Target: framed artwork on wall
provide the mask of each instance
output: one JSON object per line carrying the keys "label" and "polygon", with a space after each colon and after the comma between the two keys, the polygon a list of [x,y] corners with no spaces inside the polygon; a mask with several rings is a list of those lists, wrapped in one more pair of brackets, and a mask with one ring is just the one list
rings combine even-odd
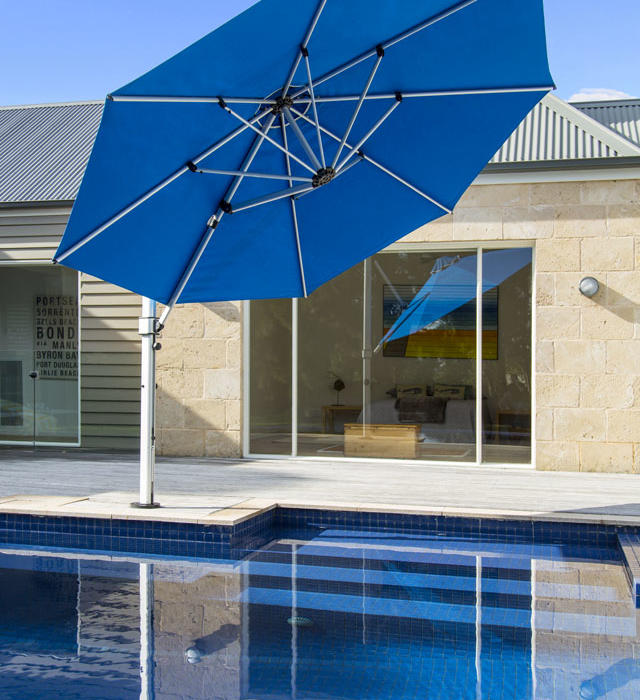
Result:
{"label": "framed artwork on wall", "polygon": [[[383,357],[476,359],[476,310],[475,299],[466,302],[462,298],[460,306],[415,333],[383,344]],[[387,333],[420,290],[421,286],[384,284],[383,289],[383,336]],[[483,360],[498,360],[498,288],[494,287],[483,294]]]}

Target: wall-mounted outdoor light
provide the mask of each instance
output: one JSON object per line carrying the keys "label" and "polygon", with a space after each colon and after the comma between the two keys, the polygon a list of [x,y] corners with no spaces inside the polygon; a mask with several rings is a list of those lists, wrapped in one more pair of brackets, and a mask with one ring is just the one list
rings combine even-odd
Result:
{"label": "wall-mounted outdoor light", "polygon": [[599,284],[597,280],[593,277],[589,276],[581,279],[579,283],[579,291],[584,295],[590,298],[594,296],[599,290]]}

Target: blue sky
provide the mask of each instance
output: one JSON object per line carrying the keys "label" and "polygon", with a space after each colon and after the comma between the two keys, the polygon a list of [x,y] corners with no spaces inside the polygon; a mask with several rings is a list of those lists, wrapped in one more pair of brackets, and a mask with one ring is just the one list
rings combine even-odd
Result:
{"label": "blue sky", "polygon": [[[0,0],[2,24],[0,47],[0,104],[22,104],[90,99],[99,99],[171,55],[252,4],[251,0],[99,0]],[[640,96],[640,42],[637,35],[640,22],[640,0],[546,0],[545,5],[551,69],[558,87],[558,96],[567,99],[580,93],[607,96]]]}

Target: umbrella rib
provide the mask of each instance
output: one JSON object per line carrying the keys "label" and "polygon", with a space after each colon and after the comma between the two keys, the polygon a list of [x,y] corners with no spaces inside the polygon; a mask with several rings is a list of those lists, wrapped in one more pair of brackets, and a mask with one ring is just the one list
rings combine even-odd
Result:
{"label": "umbrella rib", "polygon": [[[145,102],[188,103],[213,103],[217,104],[220,99],[216,96],[193,96],[151,95],[108,95],[107,99],[114,102]],[[247,104],[270,105],[275,104],[276,100],[268,98],[240,97],[225,98],[227,102],[234,104]]]}
{"label": "umbrella rib", "polygon": [[300,49],[294,62],[290,70],[288,77],[282,90],[282,97],[287,95],[292,82],[301,60],[307,48],[307,45],[311,38],[321,14],[326,4],[327,0],[320,0],[304,38],[300,46]]}
{"label": "umbrella rib", "polygon": [[[417,97],[459,96],[479,94],[500,94],[547,91],[555,89],[555,85],[547,85],[543,86],[521,87],[470,88],[468,89],[403,92],[403,96],[408,98]],[[142,95],[111,95],[107,98],[115,102],[166,102],[189,103],[219,103],[219,97],[194,96]],[[297,103],[315,102],[317,104],[328,102],[357,101],[362,97],[358,94],[329,96],[325,95],[316,95],[311,84],[310,97],[306,97],[302,94],[308,90],[309,84],[295,98]],[[225,97],[225,101],[230,104],[244,104],[271,105],[276,103],[276,99],[245,97]],[[391,98],[394,93],[368,93],[365,98],[366,101]],[[311,94],[312,90],[314,94],[312,98]]]}
{"label": "umbrella rib", "polygon": [[[231,115],[257,133],[263,133],[251,122],[258,121],[254,118],[248,121],[229,107],[221,97],[219,101],[220,106]],[[264,134],[265,139],[280,150],[289,155],[289,156],[300,164],[314,175],[316,174],[316,170],[315,170],[302,160],[287,150],[268,135]]]}
{"label": "umbrella rib", "polygon": [[[539,92],[553,90],[555,86],[538,86],[534,87],[496,88],[482,88],[451,90],[442,90],[407,92],[402,92],[403,97],[410,98],[418,98],[448,96],[464,96],[480,94],[505,94],[516,93]],[[349,95],[329,96],[315,95],[315,99],[318,104],[325,103],[351,101],[359,100],[361,95]],[[394,97],[394,93],[370,93],[365,96],[365,101],[389,99]],[[309,98],[302,97],[297,99],[297,103],[305,103],[309,102]]]}
{"label": "umbrella rib", "polygon": [[340,172],[353,155],[359,151],[364,144],[382,125],[391,115],[400,104],[402,99],[399,95],[394,103],[381,117],[367,133],[359,140],[355,146],[351,147],[349,152],[337,167],[337,172]]}
{"label": "umbrella rib", "polygon": [[[417,25],[381,43],[382,48],[386,49],[419,32],[474,4],[478,0],[464,0],[451,6],[445,10]],[[377,48],[374,48],[347,62],[335,69],[317,78],[313,85],[316,87],[343,72],[359,64],[363,61],[377,54]],[[291,95],[294,99],[303,94],[307,88],[302,88]]]}
{"label": "umbrella rib", "polygon": [[[206,229],[176,285],[159,321],[162,327],[168,316],[187,284],[212,237],[215,230],[224,216],[226,209],[220,206],[216,212],[210,219]],[[263,142],[267,132],[271,127],[276,116],[271,114],[262,130],[254,140],[250,149],[245,157],[241,166],[240,175],[236,176],[228,188],[221,203],[230,206],[231,201]]]}
{"label": "umbrella rib", "polygon": [[313,86],[308,50],[303,51],[308,81],[308,88],[311,100],[312,109],[314,114],[315,124],[317,134],[318,146],[323,168],[326,168],[326,163],[322,140],[321,132],[319,126],[319,121],[317,109],[317,104],[315,98],[315,92]]}
{"label": "umbrella rib", "polygon": [[[291,196],[290,201],[292,218],[296,242],[299,267],[300,274],[304,297],[307,298],[306,278],[305,276],[303,259],[302,255],[296,206],[295,201],[295,197]],[[288,147],[285,118],[281,113],[280,118],[280,123],[282,132],[283,144]],[[285,158],[287,174],[291,179],[291,165],[289,157],[285,153]],[[292,179],[289,184],[292,185]]]}
{"label": "umbrella rib", "polygon": [[382,47],[378,47],[377,59],[365,84],[365,86],[359,98],[356,106],[350,119],[345,132],[332,162],[332,168],[335,169],[342,151],[349,136],[356,119],[360,111],[362,105],[368,93],[370,87],[384,55],[384,50]]}
{"label": "umbrella rib", "polygon": [[[191,166],[186,164],[177,170],[130,204],[118,212],[97,228],[92,231],[55,258],[53,262],[61,262],[76,251],[140,205],[163,189],[185,173],[191,171]],[[242,126],[231,132],[194,158],[188,163],[195,165],[206,158],[241,134],[248,128],[253,128],[253,124],[263,118],[270,110],[266,109],[257,114]]]}
{"label": "umbrella rib", "polygon": [[240,171],[203,168],[197,168],[196,172],[205,174],[222,175],[228,175],[248,177],[268,179],[285,180],[289,181],[291,179],[302,182],[312,182],[312,178],[294,175],[290,176],[277,174],[267,173],[246,172]]}
{"label": "umbrella rib", "polygon": [[[390,170],[383,165],[366,154],[361,153],[362,158],[387,174],[432,203],[447,213],[452,213],[452,210],[436,200],[400,176]],[[321,125],[321,130],[336,141],[340,142],[340,137]],[[302,113],[293,108],[293,112],[306,121],[311,122],[311,120]],[[345,144],[349,147],[349,144]]]}

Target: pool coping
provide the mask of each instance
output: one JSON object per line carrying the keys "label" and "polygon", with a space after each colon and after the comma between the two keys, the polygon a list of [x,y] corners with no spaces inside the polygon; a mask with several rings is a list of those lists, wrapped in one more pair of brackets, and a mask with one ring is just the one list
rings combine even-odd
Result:
{"label": "pool coping", "polygon": [[[162,505],[158,508],[144,509],[133,507],[130,502],[135,498],[135,494],[118,494],[121,500],[106,500],[98,496],[75,497],[28,495],[17,495],[0,497],[0,513],[6,513],[87,518],[152,521],[206,525],[237,525],[262,513],[279,508],[349,512],[384,513],[399,515],[417,515],[458,518],[475,518],[496,520],[571,523],[589,525],[605,525],[629,527],[640,527],[640,517],[633,515],[568,511],[543,511],[410,505],[387,503],[348,503],[336,501],[304,502],[297,500],[278,500],[255,498],[244,499],[233,504],[218,507],[202,505],[181,507],[179,501],[194,500],[193,496],[178,496],[164,497],[176,501],[176,505]],[[200,510],[197,515],[189,510]]]}

